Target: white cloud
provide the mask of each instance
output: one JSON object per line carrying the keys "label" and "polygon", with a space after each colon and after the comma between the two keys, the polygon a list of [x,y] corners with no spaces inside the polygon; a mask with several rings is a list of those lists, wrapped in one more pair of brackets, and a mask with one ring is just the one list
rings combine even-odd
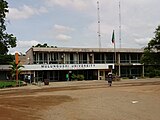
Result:
{"label": "white cloud", "polygon": [[38,15],[42,13],[46,13],[47,11],[47,9],[43,7],[37,8],[39,9],[35,8],[34,8],[30,6],[24,5],[23,7],[19,8],[9,8],[9,12],[7,16],[7,18],[12,19],[26,19],[34,15]]}
{"label": "white cloud", "polygon": [[40,43],[41,42],[39,42],[35,40],[25,41],[27,40],[21,41],[23,40],[18,40],[17,42],[17,46],[15,48],[11,48],[9,49],[9,53],[13,54],[17,51],[23,53],[23,55],[26,51],[27,50],[33,46],[34,46]]}
{"label": "white cloud", "polygon": [[79,10],[85,10],[89,5],[90,3],[91,5],[91,0],[85,1],[87,0],[44,0],[48,5],[52,6],[53,4],[53,6],[57,5],[62,7],[73,8]]}
{"label": "white cloud", "polygon": [[55,32],[66,33],[74,31],[75,29],[70,27],[56,24],[54,26],[54,30]]}
{"label": "white cloud", "polygon": [[63,41],[67,41],[71,39],[72,39],[72,37],[64,34],[58,34],[55,38],[58,40]]}
{"label": "white cloud", "polygon": [[152,38],[138,38],[140,39],[135,39],[135,42],[140,46],[146,46],[151,39]]}
{"label": "white cloud", "polygon": [[35,40],[30,40],[32,41],[17,41],[17,47],[23,48],[27,47],[31,47],[37,45],[39,43],[41,43]]}
{"label": "white cloud", "polygon": [[51,39],[55,39],[59,41],[67,41],[73,38],[70,36],[75,30],[74,28],[68,26],[58,25],[60,24],[55,24],[52,29],[48,31],[48,35]]}

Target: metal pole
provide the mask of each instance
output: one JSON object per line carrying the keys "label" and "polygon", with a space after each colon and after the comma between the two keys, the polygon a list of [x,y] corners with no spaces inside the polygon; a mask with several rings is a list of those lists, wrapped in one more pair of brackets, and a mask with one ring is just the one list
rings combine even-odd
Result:
{"label": "metal pole", "polygon": [[121,48],[121,4],[119,0],[119,44],[120,46],[119,47]]}
{"label": "metal pole", "polygon": [[101,35],[100,26],[101,28],[100,23],[100,12],[99,1],[97,1],[97,10],[98,22],[98,32],[97,30],[98,35],[99,47],[100,49],[101,47]]}

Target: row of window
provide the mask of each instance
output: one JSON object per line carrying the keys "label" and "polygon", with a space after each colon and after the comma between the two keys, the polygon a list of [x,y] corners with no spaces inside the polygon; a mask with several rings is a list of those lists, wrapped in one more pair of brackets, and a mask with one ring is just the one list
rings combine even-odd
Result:
{"label": "row of window", "polygon": [[[115,63],[115,57],[114,53],[78,53],[80,54],[72,53],[64,53],[66,54],[60,53],[37,53],[33,55],[35,56],[34,57],[33,62],[35,64],[66,64],[81,64],[101,63]],[[126,54],[122,53],[124,54],[120,54],[120,63],[140,63],[141,54]],[[118,56],[117,54],[117,58],[118,60]]]}

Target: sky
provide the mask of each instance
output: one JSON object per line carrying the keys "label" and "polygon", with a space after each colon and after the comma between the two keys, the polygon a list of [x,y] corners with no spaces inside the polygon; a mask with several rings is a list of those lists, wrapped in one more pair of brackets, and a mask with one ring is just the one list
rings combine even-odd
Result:
{"label": "sky", "polygon": [[[37,45],[38,43],[42,44],[46,43],[50,46],[64,47],[85,48],[99,48],[98,29],[98,20],[97,0],[7,0],[9,7],[9,12],[6,19],[7,32],[10,34],[14,34],[17,38],[17,47],[9,49],[9,53],[15,53],[15,50],[24,54],[27,50],[33,46]],[[154,36],[155,29],[160,25],[160,14],[159,16],[160,8],[160,0],[99,0],[100,27],[101,39],[101,48],[113,48],[114,46],[112,42],[111,42],[113,30],[115,31],[115,40],[116,48],[119,48],[121,45],[121,48],[144,48],[147,44]],[[121,13],[121,43],[120,41],[119,28],[120,24],[119,19],[119,13]],[[119,1],[121,8],[119,11]]]}

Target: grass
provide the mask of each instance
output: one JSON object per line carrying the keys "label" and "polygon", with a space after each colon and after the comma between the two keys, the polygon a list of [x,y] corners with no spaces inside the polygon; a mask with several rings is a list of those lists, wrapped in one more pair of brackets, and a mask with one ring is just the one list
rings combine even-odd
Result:
{"label": "grass", "polygon": [[[16,87],[17,85],[17,81],[15,80],[11,80],[13,81],[0,81],[0,88],[12,87]],[[18,82],[20,87],[21,85],[22,87],[22,81],[19,80]]]}

